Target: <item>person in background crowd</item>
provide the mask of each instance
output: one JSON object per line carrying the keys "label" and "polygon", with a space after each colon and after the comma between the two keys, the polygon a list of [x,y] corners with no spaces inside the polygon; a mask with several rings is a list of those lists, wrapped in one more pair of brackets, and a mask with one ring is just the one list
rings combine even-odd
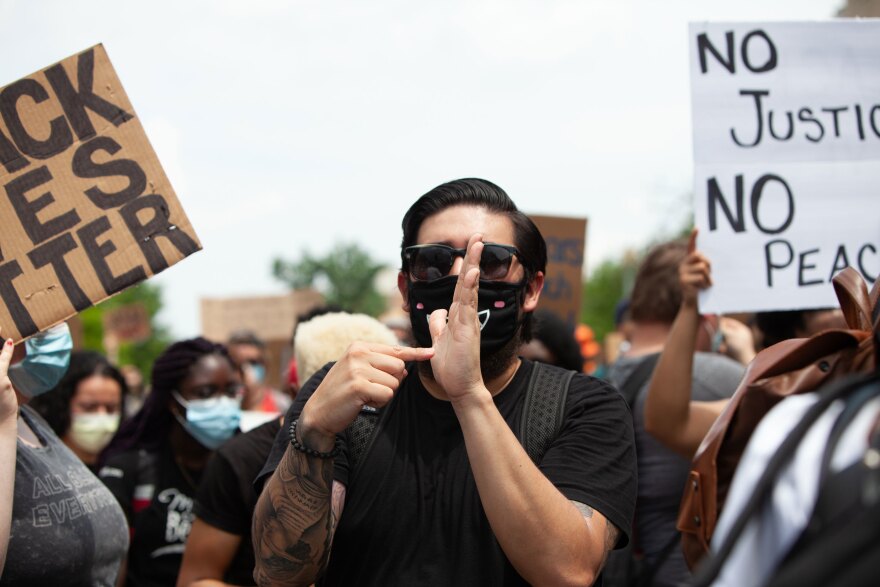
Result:
{"label": "person in background crowd", "polygon": [[123,419],[130,417],[139,411],[143,404],[149,391],[149,386],[145,384],[143,375],[138,367],[134,365],[122,365],[119,369],[125,381],[128,393],[125,396],[123,401],[124,409]]}
{"label": "person in background crowd", "polygon": [[[684,375],[689,373],[694,349],[698,342],[700,318],[698,303],[698,292],[711,286],[711,262],[696,247],[696,230],[691,235],[688,252],[680,265],[679,278],[683,293],[680,306],[670,336],[676,342],[667,346],[660,357],[644,409],[646,427],[652,436],[667,447],[690,460],[717,417],[727,404],[727,399],[711,401],[691,396],[691,379]],[[759,335],[761,349],[769,343],[775,344],[792,337],[807,337],[829,328],[846,328],[841,310],[825,310],[760,313],[755,316],[761,331]]]}
{"label": "person in background crowd", "polygon": [[126,383],[121,373],[101,354],[93,351],[73,351],[67,372],[53,391],[32,399],[29,405],[40,414],[63,441],[92,471],[96,472],[98,455],[107,445],[119,427],[124,411],[124,401],[126,394]]}
{"label": "person in background crowd", "polygon": [[223,346],[200,337],[173,343],[157,358],[152,369],[152,390],[140,411],[123,425],[103,454],[99,475],[118,501],[126,515],[131,533],[127,571],[128,585],[173,585],[176,581],[185,544],[193,520],[192,505],[204,468],[211,454],[237,431],[241,413],[241,402],[244,391],[240,376]]}
{"label": "person in background crowd", "polygon": [[574,330],[552,312],[545,310],[537,310],[534,314],[534,326],[532,339],[520,347],[519,354],[524,358],[558,366],[563,368],[580,372],[582,371],[584,362],[579,345],[574,336]]}
{"label": "person in background crowd", "polygon": [[[633,560],[641,559],[642,573],[653,575],[653,586],[676,586],[688,583],[690,574],[678,545],[680,540],[676,525],[682,486],[687,478],[689,461],[672,452],[652,438],[646,429],[644,410],[651,374],[659,352],[677,345],[669,336],[682,301],[682,287],[679,282],[678,269],[687,252],[687,243],[676,241],[656,246],[644,259],[637,272],[628,311],[630,315],[629,349],[612,365],[609,376],[630,402],[634,426],[638,461],[638,502],[634,532],[636,538],[630,555],[616,554],[610,564],[608,585],[624,585],[633,578],[625,578]],[[693,369],[682,370],[681,377],[693,382],[693,397],[703,400],[728,398],[735,390],[744,372],[743,365],[716,353],[692,353]]]}
{"label": "person in background crowd", "polygon": [[399,343],[393,331],[374,318],[363,314],[353,314],[345,312],[331,312],[315,316],[301,323],[297,329],[295,340],[295,355],[299,371],[305,382],[329,362],[339,359],[351,344],[358,341],[378,343],[391,346]]}
{"label": "person in background crowd", "polygon": [[307,380],[300,375],[296,357],[296,336],[300,324],[307,322],[316,317],[322,315],[329,313],[335,313],[344,311],[341,307],[335,304],[329,304],[311,308],[310,310],[298,316],[291,337],[290,349],[292,354],[288,364],[287,377],[288,390],[291,398],[295,398],[302,384]]}
{"label": "person in background crowd", "polygon": [[12,340],[6,340],[0,353],[0,587],[28,587],[48,585],[61,587],[86,585],[104,587],[114,587],[126,552],[128,539],[123,512],[109,491],[64,444],[53,431],[25,402],[53,389],[66,371],[72,342],[65,323],[31,337],[23,346],[28,350],[24,360],[10,368],[13,352]]}
{"label": "person in background crowd", "polygon": [[227,344],[229,355],[235,364],[241,371],[245,389],[245,393],[242,403],[242,410],[279,414],[287,410],[292,402],[290,396],[274,390],[266,384],[266,366],[265,343],[251,331],[243,330],[235,332],[231,335]]}
{"label": "person in background crowd", "polygon": [[[250,431],[235,437],[218,449],[209,461],[198,492],[194,510],[196,517],[188,539],[178,580],[177,587],[196,587],[210,584],[253,585],[254,553],[251,535],[251,523],[258,496],[252,484],[268,456],[274,439],[282,426],[279,417]],[[393,344],[397,341],[392,332],[375,319],[365,315],[338,312],[318,315],[311,319],[298,322],[295,344],[298,361],[306,380],[327,363],[338,359],[352,343],[359,341]]]}
{"label": "person in background crowd", "polygon": [[[589,585],[598,579],[609,550],[627,542],[635,498],[635,465],[631,421],[621,397],[608,383],[575,374],[562,407],[563,424],[536,465],[511,428],[520,420],[533,364],[516,356],[521,342],[530,337],[531,321],[544,281],[547,248],[539,231],[498,186],[481,179],[462,179],[439,186],[418,199],[403,218],[402,268],[397,279],[419,348],[356,343],[330,368],[309,379],[297,397],[258,481],[267,478],[253,517],[257,584],[310,584],[319,576],[323,585]],[[363,411],[383,409],[368,450],[351,471],[348,451],[356,445],[346,430]]]}
{"label": "person in background crowd", "polygon": [[795,338],[806,338],[824,330],[835,328],[846,328],[846,322],[840,307],[831,309],[798,310],[763,312],[756,313],[754,319],[755,338],[759,349],[766,348],[784,340]]}

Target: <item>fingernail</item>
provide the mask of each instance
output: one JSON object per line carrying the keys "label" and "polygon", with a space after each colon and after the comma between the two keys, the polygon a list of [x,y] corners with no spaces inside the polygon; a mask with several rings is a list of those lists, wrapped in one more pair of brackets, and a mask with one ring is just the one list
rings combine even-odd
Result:
{"label": "fingernail", "polygon": [[13,341],[11,338],[6,340],[6,344],[7,346],[11,346],[13,345]]}

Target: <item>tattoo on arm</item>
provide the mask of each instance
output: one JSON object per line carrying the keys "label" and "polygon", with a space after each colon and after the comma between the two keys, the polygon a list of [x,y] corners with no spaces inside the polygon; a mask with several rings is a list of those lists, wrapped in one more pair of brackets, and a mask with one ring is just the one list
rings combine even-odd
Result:
{"label": "tattoo on arm", "polygon": [[[619,534],[617,527],[606,518],[599,517],[604,521],[605,530],[604,545],[600,569],[604,567],[609,553],[615,548]],[[587,521],[594,517],[594,509],[587,505],[573,500],[572,503]]]}
{"label": "tattoo on arm", "polygon": [[600,566],[600,572],[603,568],[607,561],[609,555],[616,545],[619,535],[619,531],[615,525],[607,519],[605,519],[605,534],[603,554]]}
{"label": "tattoo on arm", "polygon": [[329,557],[331,541],[344,500],[345,487],[332,482],[333,460],[314,458],[288,448],[275,472],[267,482],[256,506],[252,527],[256,564],[254,577],[258,585],[297,584],[310,585],[323,570]]}
{"label": "tattoo on arm", "polygon": [[572,501],[572,503],[578,510],[582,514],[585,519],[593,518],[594,509],[589,506],[580,502]]}

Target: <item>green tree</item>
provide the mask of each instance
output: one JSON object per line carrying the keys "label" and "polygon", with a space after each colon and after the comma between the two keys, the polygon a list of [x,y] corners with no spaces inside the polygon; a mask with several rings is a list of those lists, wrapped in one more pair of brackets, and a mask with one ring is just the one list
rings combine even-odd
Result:
{"label": "green tree", "polygon": [[386,302],[384,298],[375,288],[374,281],[377,274],[383,269],[384,265],[375,261],[356,244],[337,244],[325,257],[316,257],[305,251],[298,262],[291,262],[278,258],[273,261],[272,271],[274,276],[294,289],[314,287],[323,293],[328,304],[336,304],[348,311],[377,316],[385,310]]}
{"label": "green tree", "polygon": [[592,271],[589,278],[584,284],[581,308],[581,321],[592,328],[596,340],[602,341],[606,334],[615,330],[614,318],[616,305],[624,296],[627,289],[627,266],[623,260],[605,260],[596,269]]}
{"label": "green tree", "polygon": [[148,339],[138,342],[121,342],[118,347],[116,359],[119,365],[135,365],[144,376],[145,381],[149,380],[152,364],[158,356],[171,342],[172,338],[167,328],[157,323],[156,316],[162,306],[161,287],[149,282],[143,282],[83,311],[79,315],[83,331],[83,345],[86,349],[93,350],[106,354],[103,320],[104,313],[112,309],[136,303],[144,307],[150,320],[151,335]]}

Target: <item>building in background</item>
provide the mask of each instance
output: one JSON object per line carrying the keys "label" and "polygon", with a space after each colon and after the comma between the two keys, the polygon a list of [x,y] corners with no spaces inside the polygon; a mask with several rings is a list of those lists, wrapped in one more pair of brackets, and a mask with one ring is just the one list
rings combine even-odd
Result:
{"label": "building in background", "polygon": [[277,389],[283,388],[284,377],[291,354],[291,340],[297,317],[324,303],[323,295],[313,290],[296,290],[284,295],[229,298],[204,298],[200,301],[201,329],[203,336],[211,340],[224,343],[228,340],[231,333],[241,330],[250,330],[266,343],[266,384]]}

